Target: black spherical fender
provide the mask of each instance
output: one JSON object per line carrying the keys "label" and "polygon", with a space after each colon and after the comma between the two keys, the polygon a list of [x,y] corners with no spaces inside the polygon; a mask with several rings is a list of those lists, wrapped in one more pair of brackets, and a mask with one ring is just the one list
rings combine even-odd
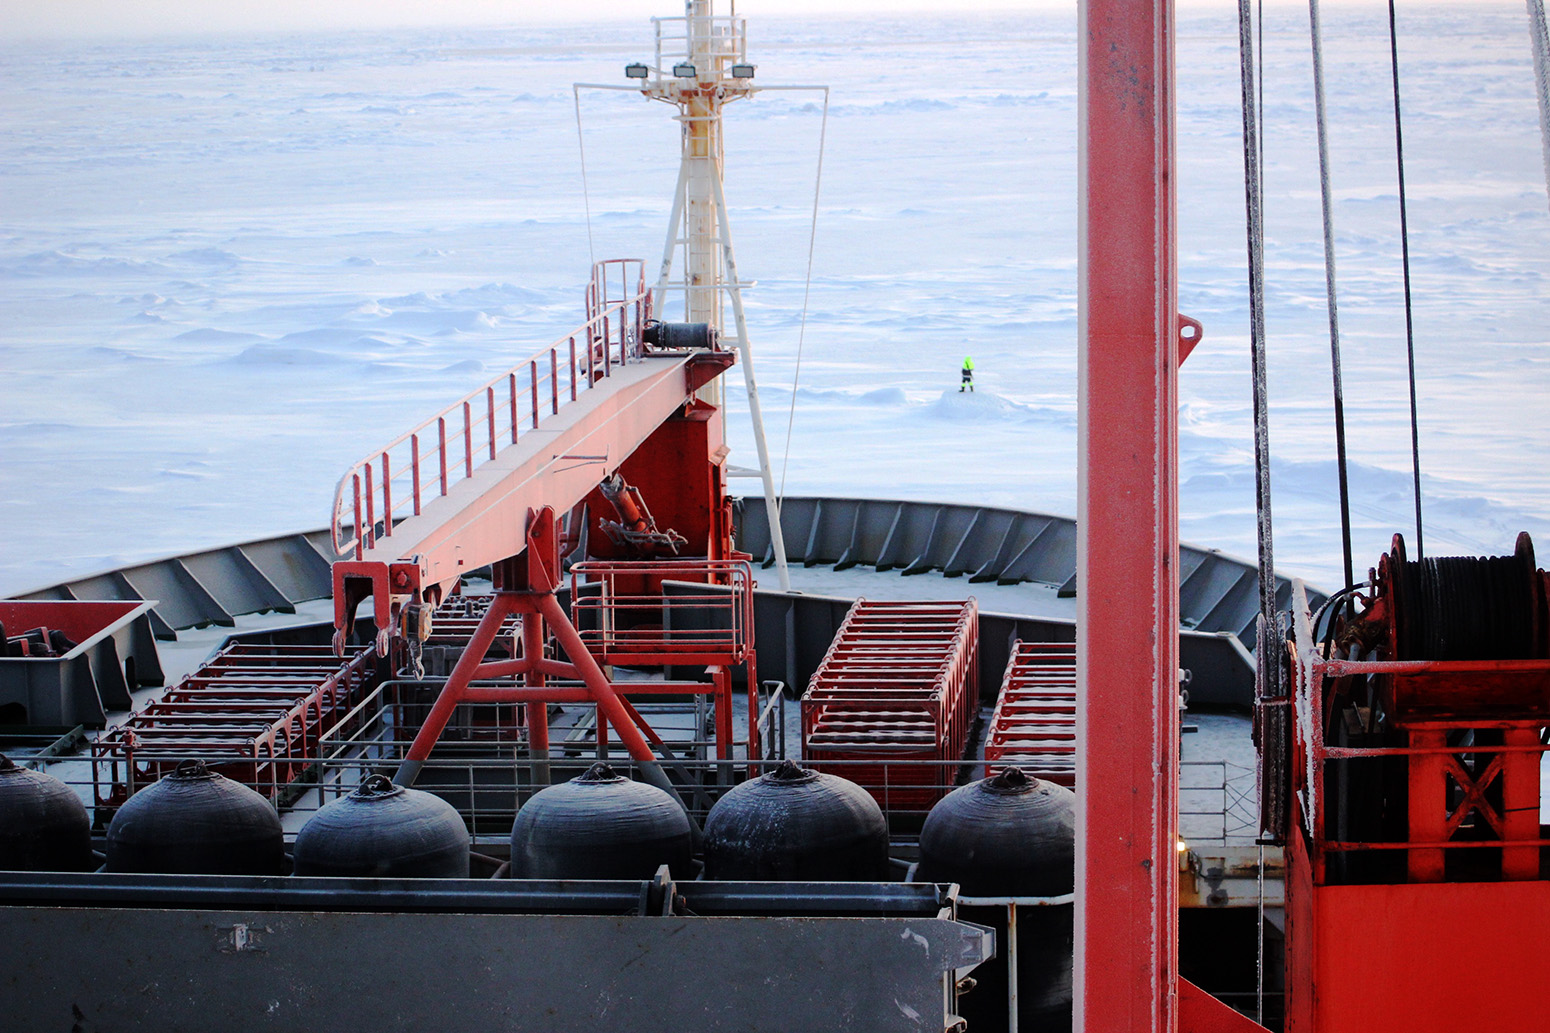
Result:
{"label": "black spherical fender", "polygon": [[209,770],[199,761],[185,761],[172,773],[131,797],[116,813],[108,829],[106,852],[109,872],[193,874],[280,875],[283,859],[283,835],[277,812],[266,799],[249,788]]}
{"label": "black spherical fender", "polygon": [[888,878],[888,833],[885,818],[874,798],[858,785],[840,777],[803,769],[788,759],[775,771],[743,783],[726,793],[709,812],[704,831],[706,878],[745,881],[882,881]]}
{"label": "black spherical fender", "polygon": [[668,864],[675,879],[691,876],[691,832],[689,820],[679,803],[663,790],[616,775],[611,766],[599,762],[578,778],[543,789],[530,798],[517,814],[511,834],[510,878],[561,879],[649,879],[662,864]]}
{"label": "black spherical fender", "polygon": [[1013,766],[993,777],[960,787],[935,804],[921,829],[919,878],[924,881],[957,882],[967,896],[1056,896],[1074,891],[1075,794],[1062,786],[1029,777]]}
{"label": "black spherical fender", "polygon": [[19,767],[7,757],[0,755],[0,870],[45,871],[80,871],[92,867],[90,822],[83,803],[68,786],[53,776]]}
{"label": "black spherical fender", "polygon": [[470,863],[469,833],[465,822],[454,806],[429,793],[397,786],[384,776],[374,774],[348,795],[328,803],[309,819],[297,836],[293,850],[294,874],[301,876],[416,878],[469,878]]}
{"label": "black spherical fender", "polygon": [[[921,829],[919,881],[957,882],[967,897],[1058,897],[1074,892],[1075,793],[1052,783],[1030,778],[1014,766],[993,777],[954,790],[935,805]],[[1073,905],[1020,907],[1017,942],[1020,1027],[1045,1033],[1064,1033],[1072,1028]],[[959,1011],[973,1029],[1005,1027],[1007,1010],[1007,952],[998,949],[997,957],[975,969],[978,986],[960,1000]],[[993,927],[1001,944],[1008,934],[1008,911],[1004,905],[960,906],[959,917]]]}

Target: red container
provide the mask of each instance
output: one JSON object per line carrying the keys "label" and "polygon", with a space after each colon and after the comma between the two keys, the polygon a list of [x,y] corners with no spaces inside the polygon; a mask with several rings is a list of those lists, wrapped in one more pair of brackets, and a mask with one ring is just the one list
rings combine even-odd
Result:
{"label": "red container", "polygon": [[97,803],[116,804],[175,769],[182,760],[201,759],[209,768],[273,798],[318,758],[320,738],[344,719],[361,695],[374,668],[369,648],[338,659],[328,647],[232,644],[152,703],[137,711],[93,744]]}
{"label": "red container", "polygon": [[1076,715],[1076,674],[1075,643],[1016,642],[1008,664],[986,738],[984,751],[987,778],[1008,766],[1019,766],[1026,774],[1071,788],[1075,785]]}
{"label": "red container", "polygon": [[977,694],[978,613],[976,603],[880,602],[862,599],[853,604],[802,699],[803,759],[811,767],[843,776],[865,787],[885,809],[925,809],[951,789],[966,747]]}

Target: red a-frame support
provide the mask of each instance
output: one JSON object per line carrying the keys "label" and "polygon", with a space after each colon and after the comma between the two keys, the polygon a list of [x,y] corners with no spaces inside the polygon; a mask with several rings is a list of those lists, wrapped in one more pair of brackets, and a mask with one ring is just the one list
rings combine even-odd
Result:
{"label": "red a-frame support", "polygon": [[[524,555],[492,565],[496,593],[395,775],[394,783],[411,787],[458,704],[466,702],[526,704],[530,751],[535,757],[548,758],[548,704],[554,702],[593,702],[603,719],[613,727],[646,781],[676,795],[674,788],[658,764],[646,736],[653,735],[639,713],[616,690],[584,643],[554,594],[561,582],[558,539],[553,508],[547,507],[529,515]],[[485,657],[507,616],[521,615],[523,654],[514,660],[486,662]],[[545,658],[543,647],[546,627],[572,660],[568,662]],[[523,677],[521,687],[473,687],[473,680]],[[545,685],[548,676],[582,681],[583,689]]]}

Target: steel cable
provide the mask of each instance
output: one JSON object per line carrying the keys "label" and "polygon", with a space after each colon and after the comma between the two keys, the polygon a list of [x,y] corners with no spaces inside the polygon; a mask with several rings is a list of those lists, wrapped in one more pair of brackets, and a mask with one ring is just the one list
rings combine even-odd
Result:
{"label": "steel cable", "polygon": [[1399,209],[1400,219],[1406,339],[1411,426],[1417,559],[1424,557],[1420,460],[1419,456],[1418,413],[1414,344],[1412,296],[1406,185],[1397,46],[1395,0],[1389,0],[1388,5]]}
{"label": "steel cable", "polygon": [[[1256,89],[1253,18],[1249,0],[1238,0],[1248,279],[1250,290],[1250,338],[1255,457],[1255,476],[1260,602],[1260,614],[1256,626],[1256,704],[1262,707],[1266,699],[1282,699],[1279,623],[1277,619],[1273,550],[1263,276],[1262,144],[1263,78]],[[1261,877],[1258,902],[1260,920],[1256,960],[1256,1017],[1263,1019],[1265,962],[1263,881]],[[1261,763],[1256,765],[1256,812],[1266,796]],[[1253,823],[1260,834],[1266,830],[1265,815],[1256,813]],[[1269,824],[1279,831],[1285,819],[1275,815]],[[1262,60],[1263,10],[1260,6],[1259,29]],[[1269,737],[1269,729],[1261,729],[1260,734]]]}
{"label": "steel cable", "polygon": [[805,338],[805,331],[808,313],[819,204],[826,136],[829,99],[829,88],[823,87],[824,96],[811,220],[803,305],[799,327],[799,335],[781,473],[780,486],[777,496],[777,510],[784,501],[784,488],[789,462],[789,453]]}
{"label": "steel cable", "polygon": [[1547,193],[1550,193],[1550,31],[1547,31],[1546,17],[1543,0],[1526,0],[1530,24],[1530,37],[1535,73],[1535,82],[1540,121],[1544,165],[1547,184]]}
{"label": "steel cable", "polygon": [[596,263],[590,210],[589,189],[588,185],[584,143],[584,137],[579,99],[581,84],[574,84],[573,89],[574,102],[580,159],[584,206],[589,252],[589,261],[593,267]]}
{"label": "steel cable", "polygon": [[1310,29],[1323,230],[1327,306],[1330,334],[1336,447],[1345,585],[1354,583],[1340,344],[1339,337],[1334,242],[1321,31],[1318,0],[1309,0]]}
{"label": "steel cable", "polygon": [[1260,601],[1260,620],[1257,632],[1258,669],[1257,688],[1262,698],[1280,698],[1279,665],[1266,662],[1273,649],[1269,629],[1274,625],[1276,612],[1271,503],[1271,493],[1263,272],[1263,230],[1260,117],[1256,102],[1252,15],[1249,0],[1239,0],[1240,68],[1248,274],[1250,294],[1250,340],[1255,453],[1255,479]]}

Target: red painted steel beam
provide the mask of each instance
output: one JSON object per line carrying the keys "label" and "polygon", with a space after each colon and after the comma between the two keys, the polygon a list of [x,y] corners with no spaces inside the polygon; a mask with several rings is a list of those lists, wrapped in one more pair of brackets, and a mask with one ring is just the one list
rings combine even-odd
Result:
{"label": "red painted steel beam", "polygon": [[420,514],[406,518],[387,536],[363,552],[362,562],[377,564],[412,558],[419,564],[421,589],[434,584],[450,585],[460,574],[518,555],[525,548],[527,514],[549,506],[562,513],[574,506],[693,396],[694,391],[729,365],[730,357],[722,353],[698,353],[687,356],[651,356],[617,369],[576,402],[547,417],[539,429],[530,431],[441,495],[424,503]]}
{"label": "red painted steel beam", "polygon": [[1177,891],[1178,587],[1176,378],[1179,359],[1176,255],[1172,4],[1168,1],[1084,0],[1080,9],[1080,206],[1081,218],[1079,363],[1078,668],[1081,690],[1077,862],[1076,1028],[1094,1033],[1163,1033],[1177,1028]]}

